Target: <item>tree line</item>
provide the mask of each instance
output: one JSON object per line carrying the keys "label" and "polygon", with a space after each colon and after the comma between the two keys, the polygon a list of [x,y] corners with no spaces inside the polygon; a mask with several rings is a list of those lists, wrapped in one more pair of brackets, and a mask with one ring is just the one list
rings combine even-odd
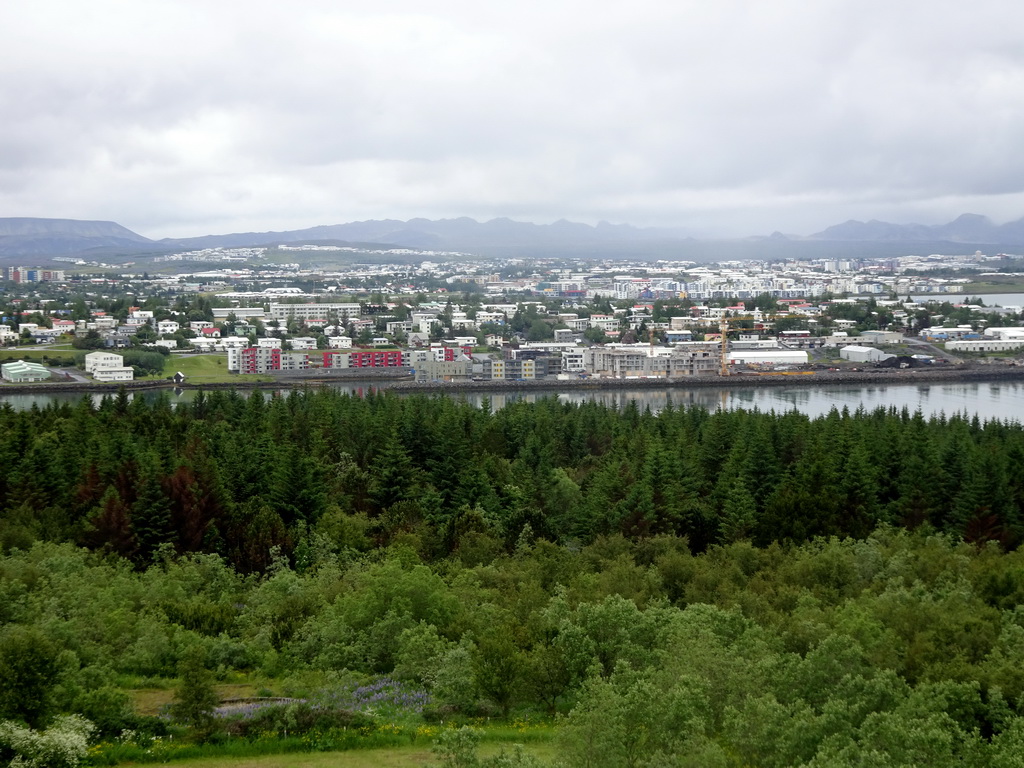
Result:
{"label": "tree line", "polygon": [[175,408],[162,396],[150,403],[121,392],[94,406],[90,400],[23,411],[0,408],[0,546],[25,548],[36,540],[69,541],[148,565],[160,551],[218,553],[243,572],[261,572],[270,565],[272,548],[301,565],[319,548],[367,550],[405,538],[427,562],[470,550],[485,558],[512,551],[521,538],[582,545],[615,533],[634,541],[657,535],[683,536],[694,554],[718,544],[748,539],[758,546],[831,535],[864,538],[882,522],[914,529],[922,524],[969,542],[995,541],[1008,550],[1020,542],[1024,485],[1024,431],[1019,424],[954,417],[925,418],[905,410],[837,411],[813,420],[801,414],[669,408],[656,415],[630,405],[620,411],[595,404],[514,403],[494,412],[446,397],[350,396],[326,390],[275,395],[199,392],[193,403]]}

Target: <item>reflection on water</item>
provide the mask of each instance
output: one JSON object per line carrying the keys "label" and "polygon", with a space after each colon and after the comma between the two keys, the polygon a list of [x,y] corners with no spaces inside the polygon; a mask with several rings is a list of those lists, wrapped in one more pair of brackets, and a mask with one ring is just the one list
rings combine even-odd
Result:
{"label": "reflection on water", "polygon": [[[530,402],[553,396],[566,403],[598,402],[619,409],[634,401],[641,410],[661,411],[671,403],[674,408],[699,406],[709,410],[741,408],[752,410],[784,412],[796,410],[812,417],[824,415],[834,408],[841,410],[845,407],[852,412],[860,408],[870,411],[880,407],[920,411],[926,416],[965,414],[985,420],[994,419],[1024,421],[1024,383],[1006,382],[995,384],[971,382],[890,386],[886,385],[811,387],[804,386],[792,387],[783,386],[742,389],[661,389],[568,390],[559,393],[545,392],[501,392],[452,394],[478,406],[488,399],[492,410],[501,409],[511,402]],[[103,395],[76,393],[4,394],[0,391],[0,404],[9,403],[15,410],[26,410],[34,405],[41,408],[53,403],[77,404],[85,396],[95,405],[99,405]],[[130,397],[142,397],[149,403],[164,395],[172,404],[189,403],[196,397],[196,390],[180,390],[133,392]],[[334,389],[361,397],[380,386],[363,382],[330,385]],[[250,392],[242,389],[241,394],[247,396]],[[269,397],[270,391],[258,390]]]}

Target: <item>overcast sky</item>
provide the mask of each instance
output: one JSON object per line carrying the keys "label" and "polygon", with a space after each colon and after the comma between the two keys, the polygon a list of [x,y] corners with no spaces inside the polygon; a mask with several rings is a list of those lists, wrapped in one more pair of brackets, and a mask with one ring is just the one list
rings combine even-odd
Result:
{"label": "overcast sky", "polygon": [[850,218],[940,224],[964,212],[986,214],[999,223],[1024,217],[1024,8],[1006,0],[632,0],[628,2],[535,1],[246,0],[10,0],[0,4],[0,215],[114,220],[148,237],[291,229],[374,218],[506,217],[543,223],[561,219],[683,227],[704,235],[807,234]]}

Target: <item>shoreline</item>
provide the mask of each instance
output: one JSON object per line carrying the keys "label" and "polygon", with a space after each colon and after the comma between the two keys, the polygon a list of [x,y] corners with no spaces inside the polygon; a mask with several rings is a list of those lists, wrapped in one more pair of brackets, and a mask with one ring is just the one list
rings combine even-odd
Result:
{"label": "shoreline", "polygon": [[513,380],[446,382],[417,382],[410,380],[407,373],[379,373],[376,377],[359,370],[358,375],[324,375],[318,372],[305,376],[282,376],[276,381],[238,381],[193,384],[188,382],[177,384],[172,381],[145,381],[120,383],[68,382],[0,385],[0,398],[4,393],[17,394],[79,392],[86,394],[116,394],[122,387],[127,391],[143,391],[167,389],[218,390],[289,389],[320,388],[336,383],[353,382],[404,393],[516,391],[546,391],[624,389],[715,389],[781,387],[808,387],[838,385],[905,385],[938,383],[1024,381],[1024,366],[950,366],[909,369],[875,369],[855,371],[816,371],[767,374],[746,372],[724,377],[709,375],[673,379],[655,378],[536,380]]}

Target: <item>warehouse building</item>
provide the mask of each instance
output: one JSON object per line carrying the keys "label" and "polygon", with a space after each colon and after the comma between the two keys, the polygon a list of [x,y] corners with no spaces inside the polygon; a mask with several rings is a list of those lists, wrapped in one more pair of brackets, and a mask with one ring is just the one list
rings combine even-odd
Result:
{"label": "warehouse building", "polygon": [[51,375],[49,370],[40,364],[22,360],[6,363],[0,365],[0,376],[3,380],[15,383],[41,381],[48,380]]}
{"label": "warehouse building", "polygon": [[840,351],[840,358],[858,363],[874,363],[882,361],[895,356],[884,352],[876,348],[859,345],[850,345],[843,347]]}

